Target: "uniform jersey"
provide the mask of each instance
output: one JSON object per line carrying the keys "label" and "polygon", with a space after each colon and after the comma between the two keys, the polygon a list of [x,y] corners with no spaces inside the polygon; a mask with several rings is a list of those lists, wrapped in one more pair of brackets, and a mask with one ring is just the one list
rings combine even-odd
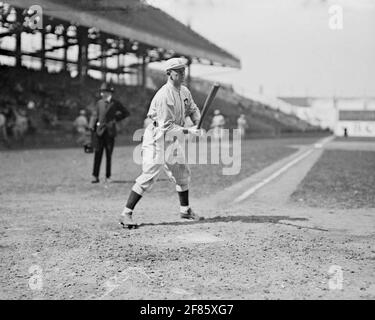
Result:
{"label": "uniform jersey", "polygon": [[219,114],[220,115],[215,115],[212,120],[211,127],[223,127],[225,123],[225,120],[223,115]]}
{"label": "uniform jersey", "polygon": [[155,123],[158,131],[157,138],[164,134],[168,133],[174,135],[180,134],[185,124],[185,117],[190,117],[194,125],[198,124],[200,117],[200,112],[194,101],[188,88],[182,85],[179,90],[169,83],[167,83],[161,87],[152,100],[147,116]]}
{"label": "uniform jersey", "polygon": [[88,127],[88,122],[85,116],[81,115],[77,117],[74,122],[74,125],[77,131],[77,132],[81,133],[85,132],[87,127]]}
{"label": "uniform jersey", "polygon": [[247,127],[247,123],[246,119],[242,118],[238,118],[237,120],[238,128],[245,128]]}

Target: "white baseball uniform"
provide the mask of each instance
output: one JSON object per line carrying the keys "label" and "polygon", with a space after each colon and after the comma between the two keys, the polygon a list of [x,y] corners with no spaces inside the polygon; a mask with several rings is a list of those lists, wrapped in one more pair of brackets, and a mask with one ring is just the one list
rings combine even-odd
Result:
{"label": "white baseball uniform", "polygon": [[216,115],[212,118],[211,128],[213,128],[213,137],[217,139],[218,139],[222,138],[223,132],[222,128],[223,129],[225,122],[224,116],[220,114]]}
{"label": "white baseball uniform", "polygon": [[132,190],[141,195],[152,187],[153,183],[157,180],[162,168],[163,168],[171,180],[175,182],[177,191],[182,192],[189,189],[190,175],[190,170],[185,161],[183,152],[179,152],[180,158],[177,162],[172,163],[168,161],[172,155],[168,154],[167,150],[176,150],[181,147],[176,137],[182,134],[185,123],[185,117],[190,117],[194,125],[197,125],[200,119],[200,112],[194,101],[188,88],[182,85],[179,90],[168,82],[158,90],[152,101],[147,115],[152,121],[146,128],[143,138],[142,147],[142,155],[143,159],[142,168],[142,174],[137,178]]}
{"label": "white baseball uniform", "polygon": [[247,122],[245,118],[243,117],[239,117],[237,120],[238,129],[240,130],[241,137],[244,137],[245,135],[245,131],[247,127]]}

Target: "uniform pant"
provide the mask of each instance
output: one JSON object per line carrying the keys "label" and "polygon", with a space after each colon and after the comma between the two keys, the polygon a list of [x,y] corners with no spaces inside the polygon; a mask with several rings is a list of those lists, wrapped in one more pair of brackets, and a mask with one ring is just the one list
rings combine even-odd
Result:
{"label": "uniform pant", "polygon": [[152,123],[146,128],[143,138],[142,147],[142,173],[136,180],[136,182],[132,189],[137,193],[141,195],[150,189],[156,181],[162,170],[164,170],[171,181],[175,183],[177,192],[182,192],[189,189],[190,175],[190,170],[188,166],[185,162],[184,154],[178,141],[166,141],[164,135],[158,138],[157,129]]}
{"label": "uniform pant", "polygon": [[106,177],[109,178],[111,177],[111,160],[114,147],[114,143],[115,139],[114,137],[108,135],[107,131],[105,131],[102,136],[96,136],[97,142],[96,140],[96,144],[94,158],[93,176],[95,177],[99,177],[100,169],[103,153],[104,149],[105,150],[106,156]]}

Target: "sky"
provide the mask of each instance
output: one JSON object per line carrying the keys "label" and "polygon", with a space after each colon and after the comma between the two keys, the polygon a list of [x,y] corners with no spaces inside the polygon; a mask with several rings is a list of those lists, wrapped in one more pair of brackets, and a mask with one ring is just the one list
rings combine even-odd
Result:
{"label": "sky", "polygon": [[[375,96],[375,0],[220,0],[147,0],[148,3],[163,10],[185,24],[190,24],[191,28],[239,58],[242,64],[241,71],[236,69],[192,66],[192,75],[232,84],[241,94],[262,92],[266,95],[277,96],[313,96],[328,97],[337,96],[354,97]],[[342,29],[331,29],[332,23]],[[342,10],[342,21],[337,10]]]}

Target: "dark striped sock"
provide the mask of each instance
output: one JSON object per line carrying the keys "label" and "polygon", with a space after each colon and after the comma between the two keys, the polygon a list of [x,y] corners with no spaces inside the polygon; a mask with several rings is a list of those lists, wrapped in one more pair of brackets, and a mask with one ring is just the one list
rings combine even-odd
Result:
{"label": "dark striped sock", "polygon": [[143,197],[134,191],[132,189],[128,199],[126,206],[129,209],[133,210],[136,205],[141,198],[141,197]]}
{"label": "dark striped sock", "polygon": [[181,207],[182,206],[189,206],[189,190],[185,190],[187,191],[179,192],[178,193]]}

